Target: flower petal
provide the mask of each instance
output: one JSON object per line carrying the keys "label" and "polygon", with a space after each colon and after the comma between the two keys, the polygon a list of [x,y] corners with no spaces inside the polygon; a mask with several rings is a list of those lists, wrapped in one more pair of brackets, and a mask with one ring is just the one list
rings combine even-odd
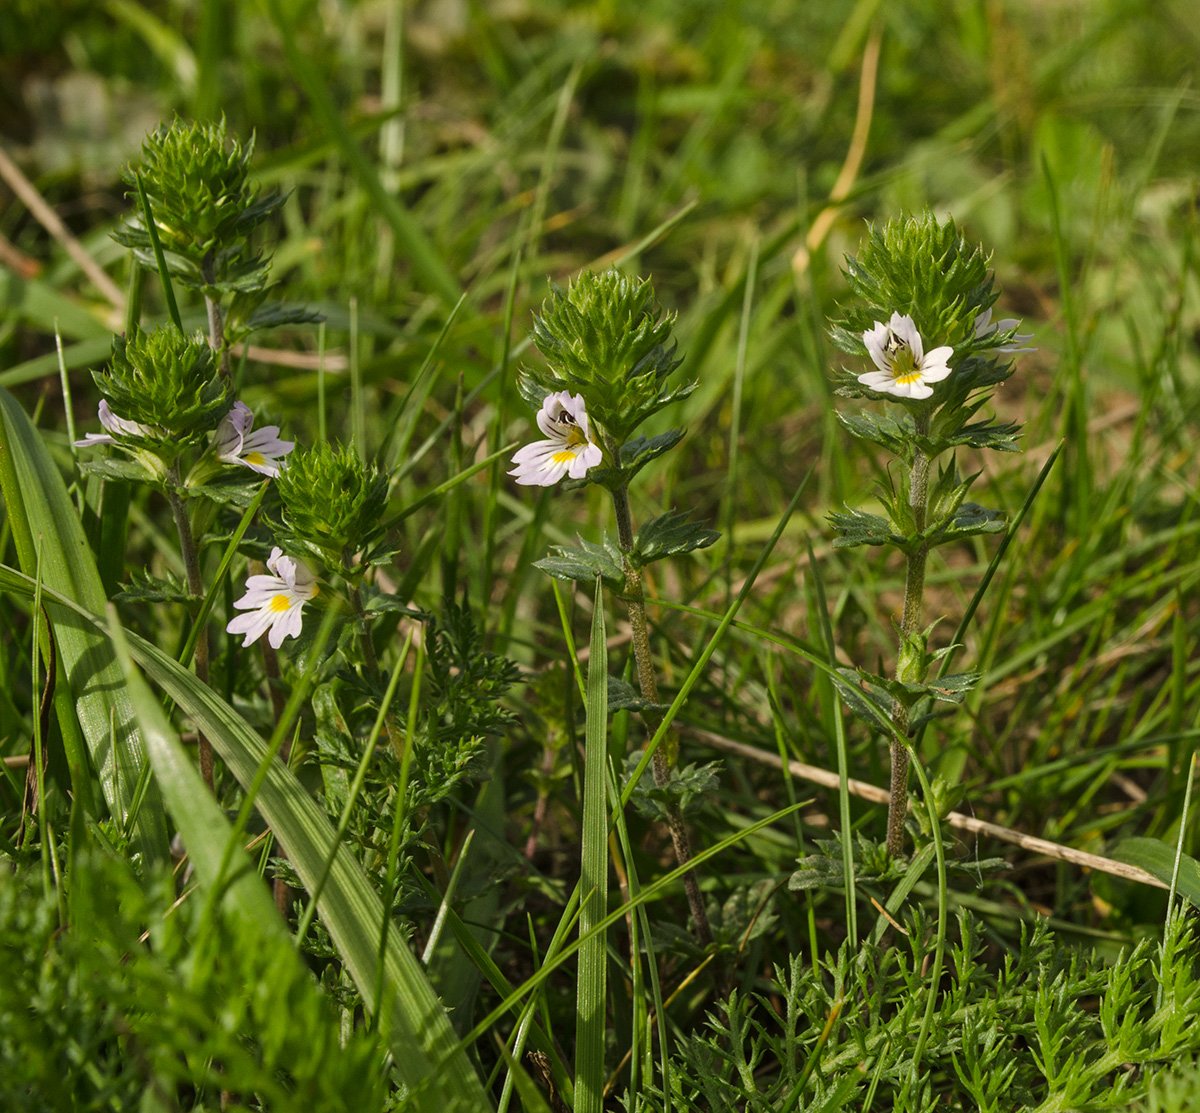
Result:
{"label": "flower petal", "polygon": [[897,312],[893,312],[889,325],[890,331],[907,345],[912,353],[914,362],[918,367],[923,359],[923,341],[910,315],[902,315]]}
{"label": "flower petal", "polygon": [[890,361],[885,352],[885,346],[889,338],[890,333],[887,325],[877,321],[873,328],[863,332],[862,338],[871,359],[881,371],[886,372],[890,371]]}

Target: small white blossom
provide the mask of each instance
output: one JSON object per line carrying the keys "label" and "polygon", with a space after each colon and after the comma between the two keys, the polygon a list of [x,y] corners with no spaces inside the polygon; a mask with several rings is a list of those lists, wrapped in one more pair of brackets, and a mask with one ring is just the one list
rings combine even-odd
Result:
{"label": "small white blossom", "polygon": [[[979,341],[999,332],[1008,332],[1017,328],[1022,322],[1017,319],[1002,319],[992,324],[992,309],[988,308],[975,319],[975,336]],[[997,346],[994,351],[1011,354],[1036,351],[1036,349],[1022,346],[1032,338],[1032,334],[1014,334],[1008,343]]]}
{"label": "small white blossom", "polygon": [[319,590],[315,576],[303,561],[286,556],[279,547],[274,547],[266,564],[272,575],[253,575],[248,578],[245,595],[233,604],[236,609],[247,612],[236,616],[226,626],[227,633],[245,635],[243,646],[249,646],[266,632],[272,648],[278,649],[285,638],[300,636],[303,604],[317,595]]}
{"label": "small white blossom", "polygon": [[74,447],[89,447],[106,444],[115,444],[117,437],[144,437],[152,435],[152,431],[146,426],[135,421],[123,419],[112,413],[107,400],[101,399],[98,408],[98,416],[100,423],[107,433],[89,433],[83,438],[74,442]]}
{"label": "small white blossom", "polygon": [[550,394],[545,398],[537,417],[538,426],[547,438],[525,446],[518,450],[511,461],[515,466],[510,472],[518,484],[527,485],[550,486],[566,476],[575,479],[583,478],[588,470],[602,461],[602,450],[590,440],[588,417],[583,397],[563,391]]}
{"label": "small white blossom", "polygon": [[862,338],[870,356],[878,370],[858,376],[858,381],[873,390],[903,398],[924,399],[934,394],[930,384],[942,381],[953,371],[947,363],[954,350],[948,346],[937,347],[926,355],[921,337],[911,317],[894,311],[888,324],[877,321],[873,328],[863,332]]}
{"label": "small white blossom", "polygon": [[293,450],[294,442],[279,439],[279,427],[271,425],[252,431],[254,413],[239,400],[222,420],[215,433],[214,442],[217,458],[227,463],[240,465],[270,477],[278,476],[280,468],[279,460]]}

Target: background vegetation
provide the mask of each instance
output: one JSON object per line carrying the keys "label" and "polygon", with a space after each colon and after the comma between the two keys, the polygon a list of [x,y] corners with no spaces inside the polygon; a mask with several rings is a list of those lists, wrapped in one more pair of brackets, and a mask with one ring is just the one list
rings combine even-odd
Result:
{"label": "background vegetation", "polygon": [[[948,873],[931,868],[930,833],[913,822],[916,869],[882,863],[883,808],[852,799],[859,877],[847,904],[838,792],[779,771],[779,756],[836,772],[840,714],[829,681],[789,645],[888,670],[903,570],[871,549],[832,549],[826,513],[869,504],[883,465],[836,424],[827,323],[845,292],[840,266],[871,220],[932,208],[993,250],[1003,316],[1022,317],[1037,347],[995,398],[1000,416],[1025,423],[1021,455],[979,456],[979,501],[1017,513],[1060,440],[1064,445],[974,614],[959,660],[984,674],[978,690],[924,731],[921,755],[943,805],[1029,835],[1149,867],[1196,850],[1196,813],[1187,807],[1200,707],[1196,452],[1200,391],[1196,202],[1200,99],[1191,82],[1200,34],[1185,2],[689,3],[236,3],[230,0],[14,2],[0,26],[2,148],[37,193],[0,192],[0,385],[12,391],[6,488],[0,560],[37,578],[20,545],[30,522],[63,524],[76,508],[132,650],[112,665],[144,732],[191,741],[202,710],[169,661],[187,632],[183,607],[130,587],[134,570],[182,578],[161,498],[77,472],[69,441],[96,424],[92,381],[122,323],[132,262],[110,233],[131,207],[120,175],[160,120],[225,116],[232,134],[254,135],[257,179],[289,194],[270,232],[279,289],[326,320],[264,335],[237,368],[239,395],[301,443],[342,438],[391,471],[399,553],[376,583],[437,625],[392,610],[382,664],[396,667],[406,636],[422,644],[428,682],[413,696],[416,652],[399,667],[401,705],[427,756],[411,771],[382,746],[342,838],[360,872],[330,875],[345,908],[391,907],[394,936],[351,943],[324,910],[304,929],[303,965],[285,957],[311,890],[297,843],[333,827],[373,712],[353,691],[326,684],[297,711],[292,780],[265,783],[256,813],[226,752],[215,807],[187,823],[187,775],[147,777],[141,814],[178,833],[202,881],[199,844],[224,845],[235,816],[268,871],[296,883],[288,927],[234,885],[194,890],[98,804],[100,771],[69,763],[72,727],[40,713],[42,613],[10,576],[0,597],[1,958],[17,988],[0,1005],[0,1088],[6,1108],[217,1108],[374,1108],[424,1100],[396,1085],[406,1012],[391,1030],[362,988],[374,961],[410,986],[419,956],[451,1019],[423,1051],[436,1065],[459,1038],[489,1097],[541,1109],[567,1091],[577,1063],[575,959],[548,968],[569,934],[581,826],[583,711],[557,604],[582,648],[593,608],[532,567],[551,545],[613,532],[603,494],[515,489],[499,464],[420,502],[471,463],[529,436],[533,415],[515,389],[534,311],[554,281],[611,263],[652,276],[698,390],[676,410],[689,436],[634,488],[634,517],[686,508],[724,534],[714,547],[654,568],[653,642],[669,699],[676,694],[800,488],[799,501],[731,628],[700,673],[680,716],[684,763],[720,763],[687,810],[698,851],[732,840],[701,872],[718,942],[706,955],[688,936],[682,884],[652,891],[610,928],[605,1064],[612,1107],[641,1108],[1189,1108],[1200,1046],[1195,951],[1162,890],[946,827]],[[255,754],[279,723],[255,660],[213,627],[214,723]],[[612,845],[614,912],[673,867],[662,829],[633,809]],[[947,644],[997,548],[979,538],[932,563],[929,612]],[[844,720],[849,776],[885,785],[886,745],[850,717]],[[51,754],[43,811],[22,817],[31,739]],[[607,741],[617,771],[645,734],[636,716],[617,711]],[[608,671],[625,676],[628,642],[619,606],[608,618]],[[410,829],[394,833],[395,783],[411,775],[419,797]],[[69,234],[112,280],[106,288],[64,248]],[[14,449],[17,410],[30,414],[41,435]],[[288,684],[307,684],[302,652],[283,651]],[[166,319],[157,283],[146,282],[144,317]],[[47,502],[52,473],[68,484],[65,504]],[[433,925],[448,885],[453,929]],[[279,833],[294,864],[275,858],[267,826]],[[510,1055],[515,1029],[541,1059]],[[55,333],[72,392],[64,405]],[[807,888],[788,888],[801,856]],[[48,229],[38,197],[66,226]]]}

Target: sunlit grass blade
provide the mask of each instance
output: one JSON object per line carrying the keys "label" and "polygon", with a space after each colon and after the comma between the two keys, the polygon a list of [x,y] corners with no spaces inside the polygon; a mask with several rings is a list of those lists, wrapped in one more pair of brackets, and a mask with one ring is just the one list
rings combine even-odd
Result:
{"label": "sunlit grass blade", "polygon": [[[69,683],[55,699],[59,721],[76,718],[110,812],[122,825],[127,818],[144,759],[124,681],[108,639],[52,605],[53,594],[60,593],[94,614],[102,612],[107,599],[78,517],[60,475],[35,428],[9,392],[0,389],[0,482],[19,562],[28,575],[37,569],[40,548],[42,578],[61,662]],[[132,834],[140,850],[154,860],[166,858],[168,837],[165,819],[157,792],[151,788],[141,803]],[[75,790],[87,797],[89,788],[80,782]],[[64,725],[64,738],[75,738],[75,731]],[[81,766],[77,755],[72,765]]]}

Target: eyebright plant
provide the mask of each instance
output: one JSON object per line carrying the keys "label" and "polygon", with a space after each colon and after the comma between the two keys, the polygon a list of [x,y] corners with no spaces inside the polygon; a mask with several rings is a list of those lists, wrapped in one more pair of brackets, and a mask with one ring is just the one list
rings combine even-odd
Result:
{"label": "eyebright plant", "polygon": [[253,138],[245,144],[227,134],[225,122],[188,122],[177,118],[153,131],[143,143],[141,161],[127,169],[124,180],[132,187],[133,209],[112,236],[133,251],[136,261],[150,270],[158,269],[157,249],[161,250],[168,277],[203,296],[208,320],[209,342],[217,354],[223,375],[230,375],[230,347],[257,330],[322,320],[305,307],[269,302],[271,253],[256,242],[256,232],[277,214],[287,197],[278,190],[263,191],[251,176],[250,163],[254,147]]}
{"label": "eyebright plant", "polygon": [[[621,594],[628,608],[639,688],[646,709],[659,706],[658,684],[650,646],[644,600],[643,567],[657,560],[711,545],[719,535],[688,520],[686,515],[670,510],[635,532],[629,505],[629,484],[644,466],[679,443],[684,431],[677,428],[651,437],[633,435],[646,420],[692,392],[697,384],[673,381],[681,362],[671,335],[675,317],[659,308],[649,279],[634,279],[613,268],[600,273],[584,272],[564,288],[555,288],[534,319],[534,338],[546,365],[526,367],[520,379],[521,394],[538,411],[537,422],[546,439],[525,446],[514,455],[511,474],[520,485],[550,486],[564,479],[600,484],[611,493],[617,530],[617,545],[604,537],[599,545],[581,541],[579,547],[558,547],[536,566],[556,578],[593,586],[598,576]],[[684,865],[692,856],[679,798],[684,794],[675,771],[679,740],[670,732],[654,752],[652,768],[656,786],[670,796],[665,810],[677,860]],[[706,945],[713,939],[694,871],[684,879],[698,938]],[[656,710],[641,711],[652,736],[659,722]]]}
{"label": "eyebright plant", "polygon": [[376,465],[365,463],[352,446],[323,443],[294,452],[275,484],[280,502],[280,536],[346,574],[354,577],[386,529],[383,522],[389,481]]}
{"label": "eyebright plant", "polygon": [[[244,145],[228,135],[224,119],[218,122],[189,122],[177,119],[154,130],[143,142],[141,165],[127,169],[124,180],[135,189],[140,180],[150,204],[156,231],[173,278],[204,294],[261,288],[266,283],[269,265],[251,245],[249,235],[282,206],[286,196],[278,190],[262,191],[249,175],[254,146],[253,138]],[[114,235],[117,241],[133,250],[139,262],[152,269],[157,265],[144,212],[131,213]]]}
{"label": "eyebright plant", "polygon": [[[940,221],[929,214],[891,221],[871,230],[858,256],[848,259],[845,271],[853,297],[830,330],[839,349],[855,357],[868,357],[876,369],[866,372],[842,371],[837,394],[888,403],[893,413],[839,413],[840,422],[853,436],[887,450],[901,463],[878,492],[884,515],[854,510],[830,515],[838,546],[891,545],[906,555],[906,576],[896,672],[892,678],[856,670],[851,697],[855,705],[864,692],[877,711],[889,717],[898,736],[891,739],[891,781],[887,847],[893,855],[902,850],[909,758],[907,742],[919,720],[917,707],[933,699],[959,703],[978,679],[976,674],[943,675],[953,646],[932,653],[927,645],[933,627],[923,628],[922,601],[928,555],[934,548],[1005,529],[1005,515],[966,500],[977,475],[960,476],[954,455],[959,447],[1015,452],[1019,428],[983,414],[995,388],[1013,372],[1010,356],[1026,349],[1016,320],[991,321],[998,295],[986,253],[964,239],[952,221]],[[929,678],[932,665],[943,662],[936,681]],[[944,459],[935,476],[931,476],[931,463]]]}
{"label": "eyebright plant", "polygon": [[127,335],[114,337],[109,368],[92,375],[103,397],[99,417],[108,435],[87,437],[80,444],[142,445],[167,466],[211,432],[230,409],[232,386],[219,375],[211,348],[200,333],[186,334],[170,324],[145,332],[135,327]]}
{"label": "eyebright plant", "polygon": [[[246,612],[231,619],[225,628],[229,633],[245,635],[245,647],[267,632],[270,645],[277,649],[285,639],[301,635],[304,604],[318,596],[317,573],[303,558],[290,554],[303,554],[345,584],[344,597],[361,631],[363,656],[373,676],[378,670],[361,589],[369,566],[393,555],[385,540],[388,528],[384,518],[388,487],[387,477],[375,465],[364,462],[352,446],[324,443],[294,452],[276,476],[275,487],[279,502],[278,519],[270,525],[274,536],[284,547],[275,544],[266,565],[271,575],[256,573],[249,576],[245,593],[233,606]],[[270,426],[264,432],[272,442],[277,431]]]}

